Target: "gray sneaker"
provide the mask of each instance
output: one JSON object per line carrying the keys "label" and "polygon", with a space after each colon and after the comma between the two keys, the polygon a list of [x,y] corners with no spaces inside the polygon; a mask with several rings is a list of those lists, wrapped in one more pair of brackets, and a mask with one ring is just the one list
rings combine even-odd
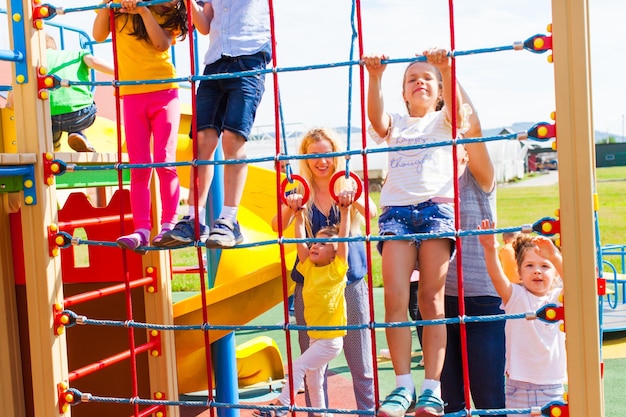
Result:
{"label": "gray sneaker", "polygon": [[243,237],[241,233],[239,224],[228,219],[219,218],[215,222],[205,243],[207,248],[231,248],[238,244],[243,242]]}
{"label": "gray sneaker", "polygon": [[[173,229],[164,233],[160,240],[156,245],[160,247],[173,247],[180,246],[194,242],[196,239],[194,224],[196,221],[188,216],[184,216],[175,226]],[[204,241],[208,236],[209,232],[209,228],[205,225],[200,224],[199,240]]]}

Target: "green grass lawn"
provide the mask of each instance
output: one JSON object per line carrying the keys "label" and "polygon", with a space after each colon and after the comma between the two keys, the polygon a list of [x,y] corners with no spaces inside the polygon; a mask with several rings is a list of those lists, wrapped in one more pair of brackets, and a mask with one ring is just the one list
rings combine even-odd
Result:
{"label": "green grass lawn", "polygon": [[[525,224],[531,224],[544,217],[556,217],[556,211],[559,207],[559,189],[557,184],[552,186],[512,187],[500,186],[497,191],[497,197],[498,227],[513,227]],[[624,194],[626,182],[626,167],[612,167],[597,169],[597,191],[599,203],[598,218],[601,245],[614,244],[626,244],[626,205],[624,201]],[[195,248],[186,248],[172,251],[173,265],[178,266],[198,265],[197,252]],[[196,274],[190,275],[176,275],[173,280],[172,287],[174,291],[198,291],[200,287]],[[375,243],[371,244],[373,282],[375,287],[382,287],[381,259],[375,247]],[[619,271],[623,271],[620,257],[615,256],[608,258]],[[377,217],[370,222],[371,235],[376,236],[378,232]],[[371,193],[372,199],[378,204],[380,193]]]}
{"label": "green grass lawn", "polygon": [[[512,227],[530,223],[531,224],[543,217],[556,217],[556,211],[559,207],[559,190],[558,185],[540,187],[502,187],[497,190],[498,227]],[[599,201],[598,216],[598,221],[600,233],[600,242],[602,246],[610,244],[626,244],[626,223],[622,220],[626,218],[626,206],[623,196],[626,184],[626,167],[612,167],[597,169],[597,192]],[[612,262],[617,269],[622,271],[621,259],[617,257],[609,257],[608,260]]]}
{"label": "green grass lawn", "polygon": [[626,359],[609,359],[605,361],[604,388],[604,395],[605,417],[620,417],[624,416],[624,410],[626,406],[626,399],[624,398],[623,389],[626,383]]}
{"label": "green grass lawn", "polygon": [[[497,192],[498,220],[498,227],[512,227],[535,222],[544,217],[554,217],[559,204],[558,185],[541,187],[499,187]],[[601,244],[625,244],[626,228],[626,205],[623,198],[626,180],[626,167],[599,169],[597,173],[597,191],[599,202],[598,220]],[[622,394],[626,367],[626,359],[605,359],[604,389],[605,417],[621,417],[626,407],[626,397]],[[378,374],[381,396],[392,389],[395,384],[391,364],[387,361],[378,364]],[[172,251],[173,265],[198,265],[196,248],[188,248],[180,250]],[[199,291],[199,285],[196,274],[184,276],[175,276],[173,283],[173,291]],[[249,324],[273,324],[283,319],[283,305],[278,305]],[[382,286],[380,267],[380,258],[372,242],[371,247],[374,282],[376,287]],[[345,377],[351,377],[342,354],[330,364],[330,370]],[[415,336],[413,344],[416,355],[413,360],[412,373],[417,381],[423,379],[423,368],[417,366],[420,356],[419,344]],[[374,288],[376,322],[383,321],[382,289]],[[286,359],[285,344],[285,335],[283,331],[264,332],[279,344],[282,356]],[[378,350],[387,347],[384,331],[376,331],[376,342]],[[237,332],[237,343],[241,343],[256,336],[258,332]],[[371,221],[371,235],[377,235],[377,218]],[[298,356],[296,336],[292,334],[293,355]],[[618,258],[612,259],[617,267],[622,268]],[[373,193],[372,198],[377,202],[379,197],[379,193]]]}

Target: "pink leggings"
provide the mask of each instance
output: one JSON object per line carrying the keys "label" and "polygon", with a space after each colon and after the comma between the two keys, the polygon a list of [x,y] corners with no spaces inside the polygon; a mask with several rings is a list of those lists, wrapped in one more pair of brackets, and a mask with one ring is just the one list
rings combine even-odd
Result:
{"label": "pink leggings", "polygon": [[[130,163],[134,164],[171,162],[175,162],[179,123],[180,123],[180,105],[177,88],[155,92],[127,95],[123,97],[123,109],[126,144]],[[153,168],[132,168],[131,173],[131,191],[130,191],[134,228],[151,230],[151,207],[150,184]],[[175,167],[157,167],[156,170],[159,180],[162,209],[161,224],[168,223],[175,223],[177,219],[177,209],[179,202],[179,181]],[[151,136],[153,140],[154,155],[151,152]]]}

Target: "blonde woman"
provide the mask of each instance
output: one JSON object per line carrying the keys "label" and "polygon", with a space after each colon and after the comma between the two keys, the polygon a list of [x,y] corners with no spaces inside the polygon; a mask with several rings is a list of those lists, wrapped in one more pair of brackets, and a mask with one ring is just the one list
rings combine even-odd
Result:
{"label": "blonde woman", "polygon": [[[345,170],[345,158],[334,156],[299,160],[299,175],[305,179],[311,190],[307,204],[302,203],[303,188],[301,183],[289,200],[300,198],[300,205],[304,211],[304,226],[308,237],[313,237],[324,227],[338,224],[340,219],[340,211],[330,191],[331,180],[334,174]],[[374,410],[375,406],[370,332],[366,329],[348,330],[344,343],[344,353],[352,375],[356,403],[358,410]],[[369,305],[367,282],[364,280],[367,270],[364,242],[349,242],[347,282],[345,293],[348,325],[368,323]],[[343,151],[343,147],[333,130],[326,128],[313,128],[305,134],[299,146],[299,154],[321,155]],[[376,216],[376,206],[371,199],[366,202],[363,194],[352,203],[350,211],[350,236],[359,235],[363,224],[367,204],[370,219]],[[305,325],[302,291],[304,278],[294,266],[290,277],[297,283],[294,294],[296,321],[298,325]],[[283,227],[287,227],[292,219],[292,211],[288,206],[283,204],[281,211]],[[306,331],[299,331],[300,350],[304,352],[309,347],[309,338]],[[350,183],[342,177],[334,184],[336,194],[348,187]],[[274,230],[278,231],[278,218],[274,217],[272,224]],[[327,399],[327,384],[325,379],[324,384],[324,394]],[[307,393],[307,405],[311,404]]]}

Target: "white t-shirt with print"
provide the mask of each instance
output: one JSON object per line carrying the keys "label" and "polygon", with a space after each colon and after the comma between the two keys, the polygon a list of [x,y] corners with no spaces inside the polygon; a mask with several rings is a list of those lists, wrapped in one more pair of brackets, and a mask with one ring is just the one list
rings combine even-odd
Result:
{"label": "white t-shirt with print", "polygon": [[[506,372],[509,378],[514,380],[537,384],[548,384],[565,383],[567,379],[565,340],[565,333],[560,330],[560,322],[548,323],[538,319],[531,320],[521,319],[508,319],[505,326],[506,342]],[[513,292],[507,304],[502,307],[508,315],[535,311],[547,304],[559,304],[558,299],[563,288],[554,288],[547,295],[540,297],[534,295],[518,284],[513,284]]]}
{"label": "white t-shirt with print", "polygon": [[[439,198],[443,201],[453,202],[453,188],[454,162],[452,156],[452,145],[405,150],[390,151],[388,155],[388,170],[387,177],[381,192],[380,207],[415,205],[434,198]],[[375,142],[379,144],[386,141],[389,147],[406,146],[448,141],[452,140],[450,123],[447,119],[445,111],[435,111],[427,114],[420,118],[406,115],[390,114],[391,124],[387,137],[380,137],[371,126],[368,131]]]}

